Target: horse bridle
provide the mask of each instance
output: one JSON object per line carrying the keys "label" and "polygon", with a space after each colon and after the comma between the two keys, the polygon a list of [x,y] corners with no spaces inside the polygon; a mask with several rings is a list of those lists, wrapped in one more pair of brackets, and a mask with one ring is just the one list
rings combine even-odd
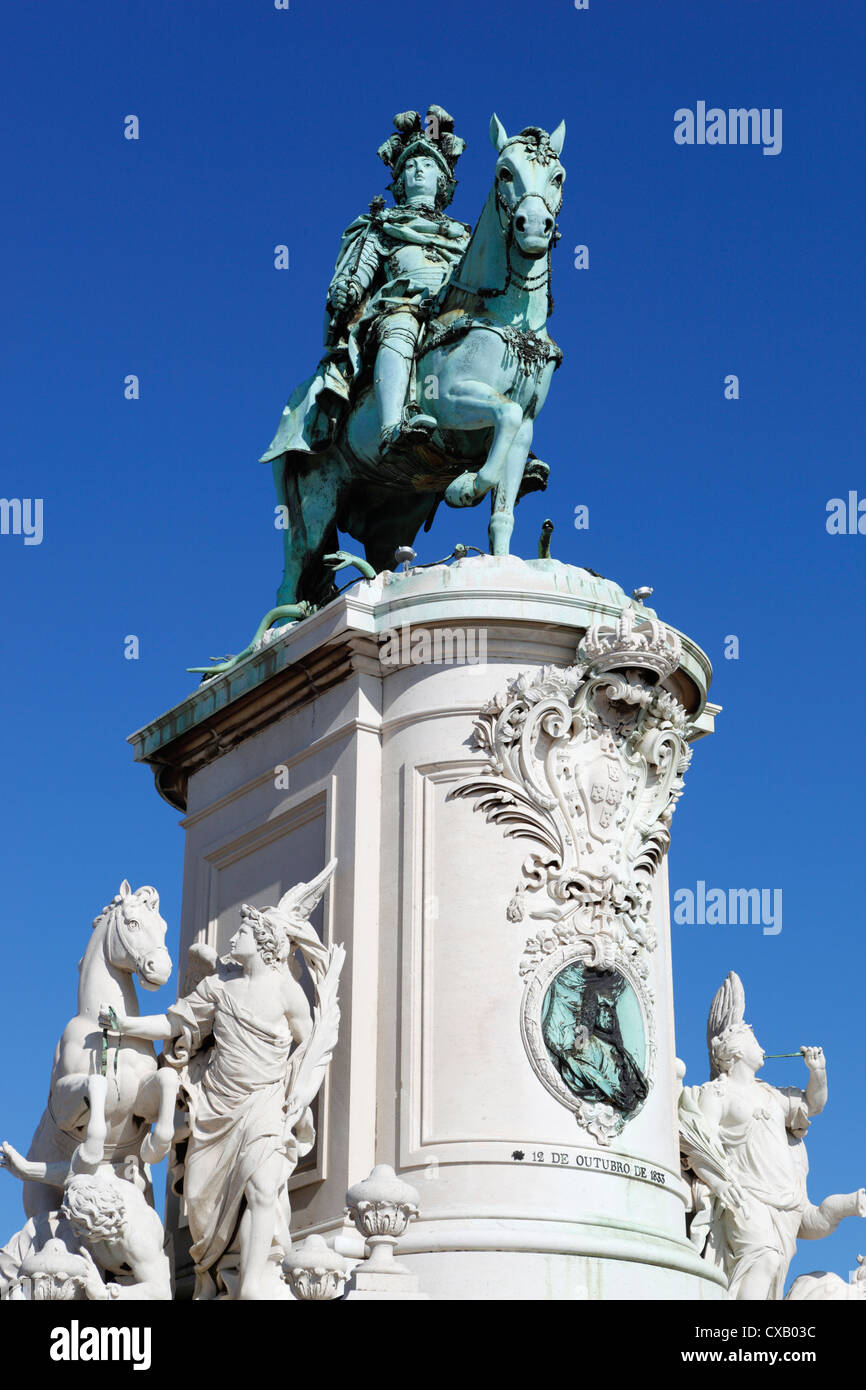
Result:
{"label": "horse bridle", "polygon": [[495,188],[495,197],[498,211],[504,212],[506,220],[504,225],[500,216],[499,220],[500,229],[506,236],[512,227],[515,217],[521,205],[527,198],[536,197],[541,199],[554,221],[554,225],[551,237],[551,245],[559,240],[560,235],[556,219],[562,205],[562,197],[560,189],[560,197],[556,208],[552,207],[545,196],[540,192],[528,190],[522,195],[512,207],[508,203],[502,193],[501,181],[497,178]]}
{"label": "horse bridle", "polygon": [[[550,289],[551,267],[550,259],[553,246],[559,241],[560,235],[556,218],[562,204],[561,193],[556,209],[552,208],[542,193],[527,191],[511,207],[502,193],[498,177],[495,184],[495,198],[500,229],[505,239],[506,261],[506,279],[502,288],[479,288],[476,292],[480,297],[487,298],[502,297],[513,282],[522,290],[534,290],[547,284],[548,316],[553,312],[553,299]],[[512,265],[511,251],[514,244],[514,222],[520,206],[528,197],[539,197],[544,204],[553,219],[553,227],[545,258],[545,269],[534,275],[523,276]],[[504,224],[502,217],[503,212],[505,216]]]}
{"label": "horse bridle", "polygon": [[[144,950],[136,950],[133,946],[125,929],[125,923],[121,925],[123,914],[122,904],[118,904],[115,910],[112,927],[126,955],[132,960],[134,971],[141,976],[143,972],[143,967],[146,962],[147,954]],[[109,948],[109,959],[111,953]]]}

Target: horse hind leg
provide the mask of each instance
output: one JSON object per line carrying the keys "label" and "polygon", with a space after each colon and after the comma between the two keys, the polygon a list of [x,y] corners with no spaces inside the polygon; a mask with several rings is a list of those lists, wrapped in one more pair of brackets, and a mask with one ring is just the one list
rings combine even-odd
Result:
{"label": "horse hind leg", "polygon": [[107,1091],[107,1081],[103,1075],[89,1075],[86,1079],[87,1100],[89,1112],[85,1137],[79,1149],[79,1159],[84,1169],[94,1169],[104,1161],[107,1135],[106,1107]]}

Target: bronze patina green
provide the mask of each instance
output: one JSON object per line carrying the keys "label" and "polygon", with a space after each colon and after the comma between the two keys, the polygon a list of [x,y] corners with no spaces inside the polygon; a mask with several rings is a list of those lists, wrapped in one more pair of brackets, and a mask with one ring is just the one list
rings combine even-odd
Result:
{"label": "bronze patina green", "polygon": [[277,603],[321,605],[337,592],[325,557],[337,549],[340,530],[359,540],[375,572],[392,567],[395,549],[411,544],[420,526],[430,523],[438,505],[472,506],[491,495],[490,548],[493,554],[508,554],[516,504],[522,494],[545,486],[548,468],[530,453],[533,425],[562,354],[546,331],[551,308],[550,261],[565,174],[560,161],[565,125],[550,134],[533,126],[510,138],[495,115],[489,130],[497,155],[494,183],[474,230],[446,213],[455,188],[454,170],[464,146],[450,114],[431,105],[424,119],[415,110],[397,114],[394,132],[378,150],[392,174],[393,207],[380,196],[345,231],[327,297],[325,352],[314,374],[291,395],[263,461],[271,462],[284,526],[284,570]]}
{"label": "bronze patina green", "polygon": [[649,1089],[644,1073],[646,1046],[640,1011],[634,992],[624,976],[615,970],[597,970],[577,963],[568,965],[555,976],[545,996],[541,1029],[548,1052],[567,1087],[579,1098],[605,1102],[628,1117],[643,1104]]}

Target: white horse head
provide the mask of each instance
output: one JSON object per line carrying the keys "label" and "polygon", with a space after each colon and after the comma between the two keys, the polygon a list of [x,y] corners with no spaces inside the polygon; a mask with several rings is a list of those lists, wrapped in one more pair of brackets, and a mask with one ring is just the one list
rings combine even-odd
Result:
{"label": "white horse head", "polygon": [[156,990],[169,981],[173,962],[164,944],[167,924],[159,912],[159,895],[152,886],[143,886],[133,892],[125,879],[121,884],[118,893],[93,922],[94,931],[100,933],[106,962],[116,970],[136,974],[143,989]]}
{"label": "white horse head", "polygon": [[498,155],[494,186],[499,209],[512,227],[514,242],[523,255],[535,259],[547,254],[556,230],[556,217],[561,207],[565,171],[559,159],[565,138],[564,120],[550,135],[539,127],[528,127],[513,137],[508,136],[504,127],[494,112],[490,125],[490,138]]}

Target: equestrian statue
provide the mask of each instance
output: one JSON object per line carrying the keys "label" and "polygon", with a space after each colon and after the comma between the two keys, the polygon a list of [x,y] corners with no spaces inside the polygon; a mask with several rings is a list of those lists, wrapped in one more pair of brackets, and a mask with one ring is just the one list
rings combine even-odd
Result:
{"label": "equestrian statue", "polygon": [[439,106],[429,106],[425,120],[413,110],[395,116],[395,131],[377,152],[391,172],[392,207],[380,196],[346,229],[328,293],[324,355],[314,375],[293,392],[262,462],[272,462],[284,548],[284,572],[276,600],[287,616],[300,616],[332,598],[341,530],[364,546],[367,565],[377,572],[393,567],[396,547],[410,545],[422,524],[428,530],[440,501],[452,507],[472,507],[490,494],[489,550],[496,555],[508,554],[516,503],[524,493],[545,487],[548,468],[531,454],[533,427],[562,354],[545,327],[552,307],[550,253],[555,243],[565,172],[560,162],[565,123],[550,134],[535,126],[510,137],[495,114],[489,130],[497,155],[494,183],[474,230],[446,213],[456,185],[454,170],[466,143],[454,134],[454,120]]}

